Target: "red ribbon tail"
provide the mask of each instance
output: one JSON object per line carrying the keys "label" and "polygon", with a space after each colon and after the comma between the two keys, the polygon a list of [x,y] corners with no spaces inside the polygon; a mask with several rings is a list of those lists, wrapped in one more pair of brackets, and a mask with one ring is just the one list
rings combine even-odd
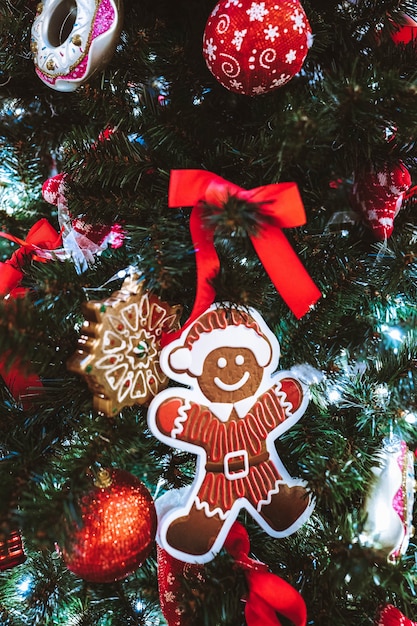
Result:
{"label": "red ribbon tail", "polygon": [[11,394],[16,401],[19,401],[24,409],[28,409],[32,404],[31,400],[41,394],[43,390],[43,386],[41,381],[37,374],[27,371],[27,367],[23,366],[19,359],[14,360],[10,354],[6,354],[0,360],[0,375],[4,380]]}
{"label": "red ribbon tail", "polygon": [[277,613],[291,620],[295,626],[306,626],[307,618],[307,610],[304,600],[299,592],[283,579],[271,573],[266,571],[266,565],[249,557],[250,543],[248,534],[244,526],[236,521],[232,526],[226,539],[224,547],[242,568],[245,573],[249,589],[245,613],[248,626],[281,626]]}
{"label": "red ribbon tail", "polygon": [[[249,601],[255,609],[255,617],[248,626],[267,626],[275,624],[279,624],[276,617],[276,612],[291,620],[297,626],[306,626],[307,620],[307,612],[305,603],[300,593],[291,585],[279,577],[271,573],[264,572],[250,571],[248,574],[248,583],[250,588]],[[256,617],[261,609],[265,615],[274,615],[275,621],[269,621]]]}
{"label": "red ribbon tail", "polygon": [[197,287],[196,296],[192,312],[187,324],[191,323],[213,303],[215,296],[215,291],[211,282],[218,273],[220,266],[220,262],[214,246],[214,231],[202,228],[202,205],[196,205],[193,209],[190,218],[190,229],[195,248],[197,272]]}
{"label": "red ribbon tail", "polygon": [[14,289],[18,286],[22,277],[22,272],[18,269],[13,266],[9,261],[4,263],[0,263],[0,297],[3,297],[10,293]]}
{"label": "red ribbon tail", "polygon": [[257,254],[278,292],[297,318],[302,318],[321,297],[321,293],[309,275],[307,271],[280,228],[273,225],[268,225],[268,237],[251,237],[252,243]]}
{"label": "red ribbon tail", "polygon": [[414,196],[417,192],[417,185],[416,185],[412,187],[411,187],[405,192],[403,197],[404,199],[408,199]]}
{"label": "red ribbon tail", "polygon": [[266,603],[255,593],[250,593],[245,609],[245,615],[247,626],[282,626],[282,625],[274,609]]}

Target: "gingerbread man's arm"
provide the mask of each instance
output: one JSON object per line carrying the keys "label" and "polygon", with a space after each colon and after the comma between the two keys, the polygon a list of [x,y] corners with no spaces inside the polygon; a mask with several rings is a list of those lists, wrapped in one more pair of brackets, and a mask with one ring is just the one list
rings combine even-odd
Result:
{"label": "gingerbread man's arm", "polygon": [[291,403],[292,407],[290,410],[293,413],[300,407],[304,396],[304,392],[302,387],[299,381],[295,379],[290,377],[286,377],[280,381],[281,385],[281,389],[286,395],[285,401]]}
{"label": "gingerbread man's arm", "polygon": [[203,411],[205,416],[205,422],[213,416],[205,409],[206,408],[194,402],[178,397],[172,397],[164,401],[158,408],[156,414],[156,426],[161,433],[167,436],[181,440],[189,441],[193,441],[195,426],[199,425]]}
{"label": "gingerbread man's arm", "polygon": [[183,399],[174,397],[165,401],[158,407],[156,417],[156,424],[161,433],[170,436],[175,426],[175,421],[180,415],[180,410],[185,404]]}

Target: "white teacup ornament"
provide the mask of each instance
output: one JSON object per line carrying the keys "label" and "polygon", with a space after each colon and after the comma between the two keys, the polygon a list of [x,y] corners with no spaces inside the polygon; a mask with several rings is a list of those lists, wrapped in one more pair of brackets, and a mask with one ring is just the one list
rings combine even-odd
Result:
{"label": "white teacup ornament", "polygon": [[34,60],[36,73],[43,82],[53,89],[63,92],[72,92],[87,81],[95,73],[104,68],[113,55],[122,26],[122,0],[45,0],[37,5],[37,13],[32,27],[31,50]]}

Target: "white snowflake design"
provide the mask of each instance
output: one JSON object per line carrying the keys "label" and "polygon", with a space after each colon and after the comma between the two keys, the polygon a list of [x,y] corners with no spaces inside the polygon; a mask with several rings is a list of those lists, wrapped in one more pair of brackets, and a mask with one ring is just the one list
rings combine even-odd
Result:
{"label": "white snowflake design", "polygon": [[269,89],[273,89],[279,87],[283,85],[290,80],[291,76],[283,73],[284,74],[281,74],[279,78],[275,78],[272,82]]}
{"label": "white snowflake design", "polygon": [[305,27],[304,16],[298,9],[295,9],[294,13],[291,17],[291,20],[294,21],[293,30],[297,30],[301,34],[303,31]]}
{"label": "white snowflake design", "polygon": [[279,37],[278,26],[276,26],[268,25],[268,29],[264,29],[265,36],[266,34],[265,39],[270,41],[273,42],[275,41],[275,38]]}
{"label": "white snowflake design", "polygon": [[290,64],[294,62],[296,59],[296,50],[292,49],[290,49],[288,53],[285,56],[286,62]]}
{"label": "white snowflake design", "polygon": [[[371,221],[379,221],[378,215],[378,211],[377,211],[373,209],[369,209],[368,212],[368,219]],[[364,210],[366,210],[367,206],[363,203],[362,202],[362,206]]]}
{"label": "white snowflake design", "polygon": [[228,0],[225,6],[226,9],[231,7],[232,6],[239,6],[239,4],[240,0]]}
{"label": "white snowflake design", "polygon": [[213,38],[209,38],[211,39],[206,40],[206,47],[204,51],[210,61],[214,61],[216,58],[216,53],[217,47],[214,43],[214,42]]}
{"label": "white snowflake design", "polygon": [[232,89],[241,90],[243,89],[242,83],[233,79],[234,80],[230,81],[230,86]]}
{"label": "white snowflake design", "polygon": [[382,227],[388,228],[392,226],[393,224],[393,219],[388,216],[384,217],[382,217],[376,220]]}
{"label": "white snowflake design", "polygon": [[164,594],[164,598],[167,603],[171,603],[175,602],[176,598],[174,593],[170,591],[171,592],[165,592]]}
{"label": "white snowflake design", "polygon": [[243,41],[243,40],[247,33],[247,29],[244,29],[240,31],[238,30],[234,31],[234,38],[231,42],[235,47],[237,51],[240,51]]}
{"label": "white snowflake design", "polygon": [[269,10],[265,8],[265,2],[255,3],[257,2],[252,2],[251,6],[246,12],[249,16],[250,21],[257,21],[264,22],[264,16],[268,14]]}
{"label": "white snowflake design", "polygon": [[253,87],[252,92],[253,94],[258,95],[264,94],[267,90],[264,86],[260,85],[259,86]]}

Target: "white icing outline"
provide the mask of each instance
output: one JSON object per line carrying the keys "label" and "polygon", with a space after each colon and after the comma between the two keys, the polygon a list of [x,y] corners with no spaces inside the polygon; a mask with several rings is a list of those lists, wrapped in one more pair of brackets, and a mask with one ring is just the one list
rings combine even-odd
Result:
{"label": "white icing outline", "polygon": [[187,419],[187,412],[191,407],[190,401],[186,401],[183,406],[179,407],[179,416],[175,420],[173,429],[171,433],[172,438],[176,438],[178,434],[180,434],[183,430],[183,424]]}
{"label": "white icing outline", "polygon": [[[225,477],[229,480],[235,480],[249,476],[249,459],[247,450],[243,449],[241,450],[233,451],[226,453],[223,460],[224,470]],[[229,461],[236,459],[243,457],[244,468],[242,470],[234,471],[230,471],[229,466]]]}

